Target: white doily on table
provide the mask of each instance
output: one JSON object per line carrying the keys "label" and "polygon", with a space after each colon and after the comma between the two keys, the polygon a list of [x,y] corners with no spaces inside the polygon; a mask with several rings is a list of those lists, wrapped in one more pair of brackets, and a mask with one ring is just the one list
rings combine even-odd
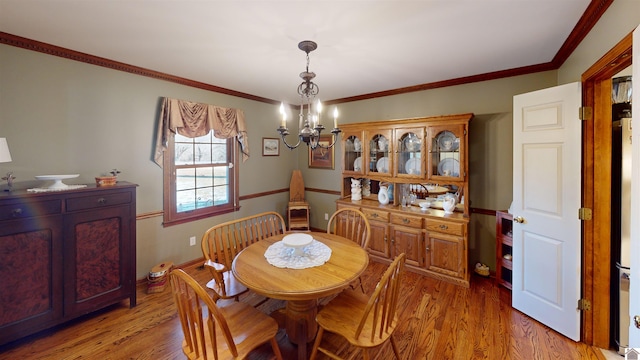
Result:
{"label": "white doily on table", "polygon": [[313,267],[322,265],[330,259],[332,251],[328,246],[314,239],[311,243],[303,248],[303,255],[294,255],[294,248],[285,246],[283,242],[279,241],[269,246],[264,255],[267,260],[271,265],[282,268],[301,269]]}
{"label": "white doily on table", "polygon": [[51,192],[64,191],[82,188],[87,187],[87,185],[81,185],[67,185],[66,187],[62,188],[31,188],[26,190],[29,192],[37,192],[35,193],[44,192]]}

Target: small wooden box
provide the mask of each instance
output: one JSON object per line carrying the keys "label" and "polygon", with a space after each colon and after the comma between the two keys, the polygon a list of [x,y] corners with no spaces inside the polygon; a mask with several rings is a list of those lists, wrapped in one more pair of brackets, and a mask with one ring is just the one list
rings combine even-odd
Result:
{"label": "small wooden box", "polygon": [[117,177],[115,176],[104,176],[100,177],[96,177],[95,179],[96,181],[96,185],[99,187],[104,186],[113,186],[115,185],[117,181]]}

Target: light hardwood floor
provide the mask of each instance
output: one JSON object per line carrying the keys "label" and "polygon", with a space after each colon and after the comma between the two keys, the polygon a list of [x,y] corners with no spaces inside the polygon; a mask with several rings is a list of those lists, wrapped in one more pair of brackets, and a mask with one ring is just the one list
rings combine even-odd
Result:
{"label": "light hardwood floor", "polygon": [[[405,271],[400,307],[402,321],[395,334],[403,359],[488,359],[492,360],[513,359],[605,359],[599,349],[571,341],[510,307],[510,294],[506,289],[496,286],[492,280],[474,276],[468,289]],[[182,336],[169,285],[163,293],[146,294],[146,286],[138,286],[138,305],[130,310],[126,301],[68,324],[27,338],[0,348],[0,359],[184,359],[181,347]],[[372,261],[363,277],[366,290],[370,293],[387,266]],[[296,348],[290,344],[281,328],[277,336],[285,359],[296,359]],[[351,355],[355,351],[343,340],[329,334],[324,338],[343,355]],[[208,271],[190,265],[185,270],[204,285],[208,279]],[[394,359],[390,345],[385,345],[375,353],[371,351],[372,359]],[[271,349],[268,343],[251,355],[250,359],[273,359]],[[258,308],[269,313],[283,306],[283,301],[269,300]],[[260,300],[257,296],[249,295],[241,300],[255,303]]]}

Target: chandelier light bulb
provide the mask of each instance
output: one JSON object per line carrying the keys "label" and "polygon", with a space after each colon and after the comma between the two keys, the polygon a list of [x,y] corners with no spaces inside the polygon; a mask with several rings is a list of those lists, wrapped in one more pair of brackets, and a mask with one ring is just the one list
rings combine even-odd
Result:
{"label": "chandelier light bulb", "polygon": [[281,123],[281,127],[286,128],[286,113],[284,109],[284,104],[282,101],[280,107],[280,112],[282,119]]}

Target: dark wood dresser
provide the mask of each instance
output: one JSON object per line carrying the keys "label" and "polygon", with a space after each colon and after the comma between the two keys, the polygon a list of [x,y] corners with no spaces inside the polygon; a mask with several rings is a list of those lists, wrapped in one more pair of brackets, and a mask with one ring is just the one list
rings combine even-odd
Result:
{"label": "dark wood dresser", "polygon": [[120,181],[114,186],[98,187],[94,185],[74,190],[34,193],[23,190],[0,192],[0,346],[12,341],[124,300],[128,298],[130,307],[136,306],[136,184]]}

